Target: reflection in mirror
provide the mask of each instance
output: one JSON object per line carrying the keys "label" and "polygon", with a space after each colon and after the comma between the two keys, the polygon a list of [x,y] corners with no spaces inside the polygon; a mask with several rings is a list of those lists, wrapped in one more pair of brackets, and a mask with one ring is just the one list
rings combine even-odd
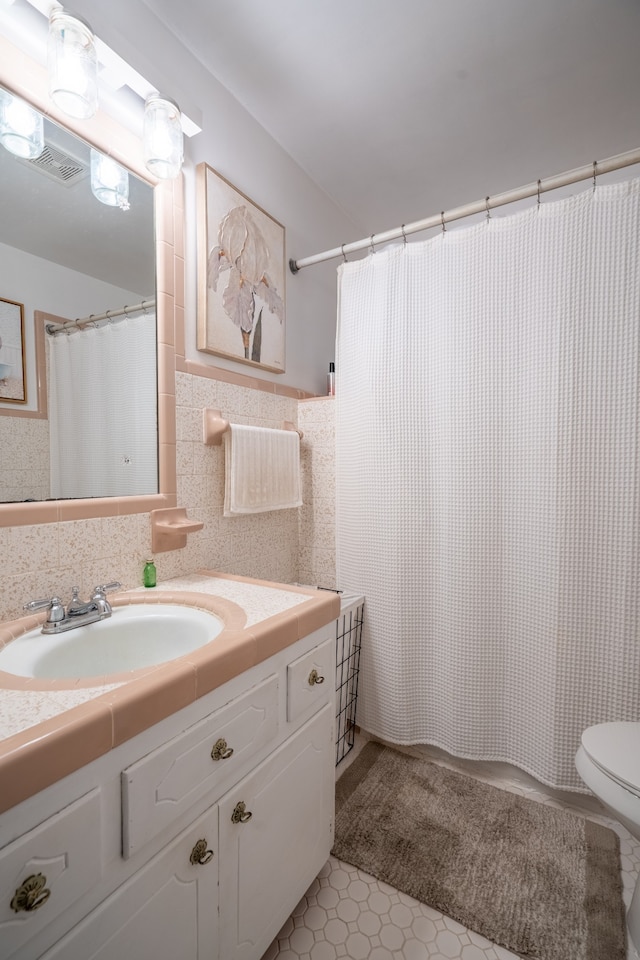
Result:
{"label": "reflection in mirror", "polygon": [[[12,364],[11,376],[0,379],[0,502],[157,494],[158,490],[155,289],[155,252],[152,186],[115,164],[95,164],[92,183],[90,146],[60,126],[44,118],[44,151],[35,159],[21,159],[0,146],[0,188],[3,214],[0,218],[0,299],[24,306],[24,344],[13,343],[13,327],[2,328],[3,315],[0,310],[0,363]],[[35,312],[52,319],[44,338],[46,347],[47,417],[38,407]],[[14,370],[19,373],[20,349],[25,350],[26,396],[16,417]],[[55,323],[92,317],[91,321],[54,332]]]}

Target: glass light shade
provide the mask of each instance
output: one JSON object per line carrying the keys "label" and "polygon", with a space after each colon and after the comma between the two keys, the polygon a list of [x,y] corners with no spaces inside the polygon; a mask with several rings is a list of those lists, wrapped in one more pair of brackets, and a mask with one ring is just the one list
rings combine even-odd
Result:
{"label": "glass light shade", "polygon": [[150,95],[145,103],[143,139],[143,149],[145,163],[150,172],[160,179],[173,179],[179,175],[183,161],[183,134],[179,107],[172,101],[157,95]]}
{"label": "glass light shade", "polygon": [[50,13],[47,55],[49,93],[55,104],[69,116],[80,119],[88,119],[96,113],[98,103],[97,86],[97,58],[92,30],[85,22],[67,13],[61,8],[56,8]]}
{"label": "glass light shade", "polygon": [[126,170],[111,158],[91,149],[91,189],[94,196],[102,203],[109,206],[116,206],[124,210],[129,210],[129,178]]}
{"label": "glass light shade", "polygon": [[43,119],[41,115],[25,102],[4,90],[0,90],[0,142],[10,152],[21,158],[35,159],[40,156],[44,148]]}

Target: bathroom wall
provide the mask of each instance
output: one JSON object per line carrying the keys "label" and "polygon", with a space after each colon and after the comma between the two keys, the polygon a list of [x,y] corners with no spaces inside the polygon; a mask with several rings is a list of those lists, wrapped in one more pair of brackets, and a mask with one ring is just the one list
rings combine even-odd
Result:
{"label": "bathroom wall", "polygon": [[333,588],[340,587],[336,582],[335,546],[335,399],[331,396],[300,401],[298,405],[298,425],[305,435],[301,450],[301,467],[303,495],[303,505],[299,512],[299,560],[298,575],[299,581],[306,584]]}
{"label": "bathroom wall", "polygon": [[[203,530],[190,536],[186,548],[155,555],[159,580],[205,568],[288,582],[298,580],[298,510],[287,510],[246,517],[223,518],[224,466],[224,447],[206,447],[202,441],[202,411],[205,406],[217,407],[233,422],[278,427],[283,419],[297,422],[297,399],[181,372],[176,374],[176,424],[178,503],[187,508],[188,516],[205,522]],[[67,599],[73,585],[79,585],[83,595],[88,595],[95,585],[117,579],[127,588],[140,585],[144,561],[151,553],[149,513],[133,515],[0,528],[0,555],[3,559],[3,573],[0,582],[0,620],[19,617],[27,600],[56,593]]]}
{"label": "bathroom wall", "polygon": [[21,418],[13,416],[3,416],[0,410],[0,449],[2,453],[2,467],[0,471],[0,501],[43,500],[50,496],[50,472],[49,423],[47,419]]}
{"label": "bathroom wall", "polygon": [[[189,517],[205,521],[204,530],[189,536],[186,548],[155,555],[159,580],[205,568],[285,582],[298,582],[333,587],[335,582],[334,495],[334,398],[306,400],[179,371],[176,375],[178,504],[186,507]],[[0,528],[0,555],[3,559],[3,573],[0,582],[0,620],[18,617],[26,600],[60,593],[65,600],[75,584],[86,596],[96,584],[118,578],[126,588],[140,585],[144,561],[151,553],[149,514]],[[283,510],[246,517],[224,518],[222,512],[224,489],[224,448],[202,444],[202,411],[204,407],[216,407],[232,422],[277,427],[286,419],[298,424],[305,436],[300,449],[304,506],[298,510]]]}
{"label": "bathroom wall", "polygon": [[[203,160],[286,227],[286,258],[308,255],[362,235],[362,226],[352,223],[215,77],[215,62],[205,67],[184,47],[179,38],[163,27],[143,0],[113,0],[108,5],[96,0],[77,0],[73,11],[86,18],[98,35],[160,90],[177,101],[202,125],[202,133],[185,141],[185,186],[186,358],[252,375],[317,394],[324,394],[328,364],[334,357],[336,302],[336,263],[330,263],[302,271],[294,277],[287,269],[286,304],[286,370],[282,376],[196,351],[196,226],[195,167]],[[248,42],[259,43],[248,24]]]}

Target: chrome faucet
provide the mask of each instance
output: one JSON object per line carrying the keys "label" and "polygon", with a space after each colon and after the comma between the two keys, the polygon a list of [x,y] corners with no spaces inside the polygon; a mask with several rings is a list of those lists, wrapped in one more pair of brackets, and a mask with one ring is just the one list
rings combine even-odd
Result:
{"label": "chrome faucet", "polygon": [[106,597],[107,593],[121,588],[121,583],[115,581],[104,585],[95,587],[91,599],[84,603],[78,597],[79,587],[72,587],[72,597],[65,610],[62,600],[58,597],[31,601],[24,605],[25,610],[32,612],[48,608],[48,614],[42,629],[42,634],[57,634],[110,617],[112,613],[112,608]]}

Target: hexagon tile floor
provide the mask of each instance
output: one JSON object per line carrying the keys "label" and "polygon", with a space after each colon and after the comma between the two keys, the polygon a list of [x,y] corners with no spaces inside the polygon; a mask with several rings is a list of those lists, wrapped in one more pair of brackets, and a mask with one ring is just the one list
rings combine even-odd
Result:
{"label": "hexagon tile floor", "polygon": [[[349,865],[331,857],[264,955],[263,960],[423,960],[520,960],[517,956],[438,912]],[[456,760],[437,750],[419,747],[404,749],[467,773],[471,770],[478,778],[535,800],[574,811],[610,826],[621,838],[622,873],[625,903],[629,904],[636,878],[640,869],[640,843],[630,836],[626,829],[597,810],[602,810],[595,799],[574,795],[568,803],[567,796],[548,791],[530,777],[498,764],[471,764]],[[366,740],[359,737],[356,747],[340,765],[338,775],[348,766]],[[640,960],[639,955],[629,946],[627,960]]]}

